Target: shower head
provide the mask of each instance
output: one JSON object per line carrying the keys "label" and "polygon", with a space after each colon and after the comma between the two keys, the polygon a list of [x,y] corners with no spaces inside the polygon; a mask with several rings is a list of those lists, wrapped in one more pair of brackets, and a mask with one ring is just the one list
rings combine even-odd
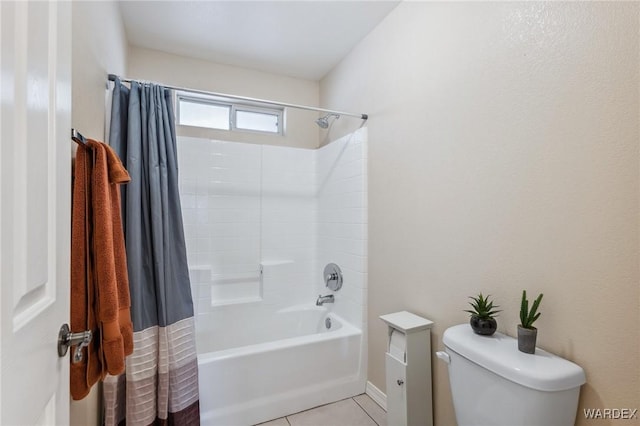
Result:
{"label": "shower head", "polygon": [[330,113],[325,116],[317,119],[315,122],[319,127],[323,129],[327,129],[329,126],[329,118],[333,116],[337,119],[339,119],[341,115],[333,113]]}
{"label": "shower head", "polygon": [[315,120],[315,122],[320,128],[324,129],[328,128],[328,118],[326,117],[322,117]]}

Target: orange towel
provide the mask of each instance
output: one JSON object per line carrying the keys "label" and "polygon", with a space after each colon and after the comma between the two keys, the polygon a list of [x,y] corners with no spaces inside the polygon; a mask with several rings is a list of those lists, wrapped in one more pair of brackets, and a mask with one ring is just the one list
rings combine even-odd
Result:
{"label": "orange towel", "polygon": [[130,177],[111,147],[90,139],[87,146],[80,146],[76,155],[73,192],[71,266],[71,332],[92,330],[94,338],[88,348],[83,349],[83,361],[71,365],[70,383],[72,398],[76,400],[84,398],[94,384],[108,373],[114,375],[124,372],[125,356],[133,352],[133,328],[131,323],[129,289],[124,240],[120,210],[120,195],[119,184],[129,182]]}

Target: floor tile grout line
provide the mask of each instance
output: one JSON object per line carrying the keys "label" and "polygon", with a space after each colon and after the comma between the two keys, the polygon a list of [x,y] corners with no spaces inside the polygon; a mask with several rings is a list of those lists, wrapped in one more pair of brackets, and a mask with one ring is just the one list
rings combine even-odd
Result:
{"label": "floor tile grout line", "polygon": [[299,414],[319,408],[334,404],[339,402],[349,400],[347,399],[351,399],[354,397],[347,397],[333,402],[329,402],[321,405],[306,409],[298,412],[292,413],[283,417],[287,418],[287,417]]}
{"label": "floor tile grout line", "polygon": [[380,426],[377,422],[362,405],[353,397],[351,399],[357,404],[374,423],[378,426]]}
{"label": "floor tile grout line", "polygon": [[[355,400],[355,396],[351,397],[344,398],[340,400],[320,405],[321,406],[314,407],[284,416],[283,417],[289,426],[292,426],[292,424],[288,417],[303,413],[309,411],[311,411],[317,408],[323,407],[351,399],[377,426],[381,426],[357,400]],[[356,395],[359,396],[366,394]],[[272,420],[278,420],[274,419]]]}

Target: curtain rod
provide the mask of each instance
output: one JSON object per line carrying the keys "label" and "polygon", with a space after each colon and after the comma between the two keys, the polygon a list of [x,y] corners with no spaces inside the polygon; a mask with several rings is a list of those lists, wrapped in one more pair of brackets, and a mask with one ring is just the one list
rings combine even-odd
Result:
{"label": "curtain rod", "polygon": [[[354,113],[338,111],[303,105],[293,104],[255,98],[227,94],[216,92],[199,90],[162,84],[157,84],[169,89],[205,95],[217,96],[237,100],[260,103],[276,106],[287,107],[306,110],[316,111],[331,114],[336,114],[342,116],[347,116],[356,117],[364,120],[368,120],[368,115],[363,113]],[[130,83],[136,79],[121,78],[114,74],[108,74],[108,79],[113,82],[117,77],[120,81]]]}

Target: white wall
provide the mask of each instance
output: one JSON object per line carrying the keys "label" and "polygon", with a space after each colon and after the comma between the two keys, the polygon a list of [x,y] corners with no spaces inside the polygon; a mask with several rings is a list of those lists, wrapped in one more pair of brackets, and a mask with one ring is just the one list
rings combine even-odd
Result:
{"label": "white wall", "polygon": [[[324,107],[369,112],[369,380],[383,390],[386,329],[378,315],[406,309],[435,321],[433,349],[442,349],[442,332],[451,325],[467,322],[467,297],[481,292],[491,294],[503,310],[497,319],[500,331],[515,335],[522,288],[531,294],[544,293],[538,325],[540,346],[581,364],[589,381],[582,389],[577,424],[609,424],[584,419],[582,408],[637,407],[640,400],[639,268],[639,7],[637,3],[548,2],[403,2],[321,82],[321,102]],[[435,424],[453,424],[454,420],[446,367],[434,359]],[[340,120],[334,124],[334,136],[352,131]]]}
{"label": "white wall", "polygon": [[73,126],[87,137],[103,140],[104,136],[105,104],[105,92],[108,73],[126,74],[127,62],[127,42],[117,2],[107,1],[99,2],[73,2],[72,12],[73,30],[72,58],[73,62],[72,101],[73,109],[72,114]]}
{"label": "white wall", "polygon": [[[110,1],[98,2],[73,2],[72,7],[72,126],[87,137],[104,141],[105,101],[105,90],[108,73],[126,73],[127,42],[117,3]],[[101,424],[101,398],[98,386],[94,386],[89,396],[81,401],[71,403],[70,421],[72,425],[84,426]]]}

